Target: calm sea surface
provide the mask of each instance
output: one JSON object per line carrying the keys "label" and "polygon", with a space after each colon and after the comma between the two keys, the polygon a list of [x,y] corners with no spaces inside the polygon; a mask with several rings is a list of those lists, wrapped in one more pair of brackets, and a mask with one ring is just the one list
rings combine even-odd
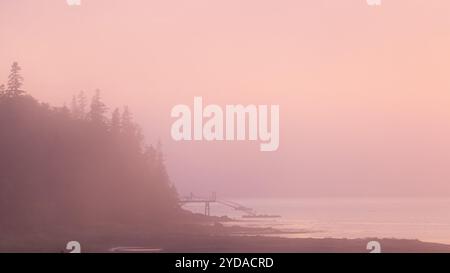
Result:
{"label": "calm sea surface", "polygon": [[[402,198],[365,199],[359,198],[306,198],[304,199],[232,199],[230,200],[253,209],[259,214],[269,214],[280,215],[282,218],[268,219],[248,219],[242,218],[243,212],[237,211],[232,208],[219,204],[211,204],[211,215],[221,216],[226,215],[237,221],[226,225],[237,225],[255,227],[271,227],[291,233],[279,235],[284,237],[345,238],[366,238],[371,237],[384,238],[417,239],[424,241],[450,244],[450,199],[424,199]],[[197,212],[203,212],[205,208],[201,205],[186,205],[185,208]]]}

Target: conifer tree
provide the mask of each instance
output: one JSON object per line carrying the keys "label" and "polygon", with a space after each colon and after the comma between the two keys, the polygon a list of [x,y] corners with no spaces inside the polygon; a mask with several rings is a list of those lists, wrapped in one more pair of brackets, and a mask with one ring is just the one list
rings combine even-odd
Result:
{"label": "conifer tree", "polygon": [[120,133],[121,128],[120,113],[118,108],[117,108],[113,111],[112,115],[110,127],[110,130],[113,135],[119,135]]}
{"label": "conifer tree", "polygon": [[121,120],[122,132],[126,137],[128,137],[132,138],[135,134],[135,126],[132,119],[132,115],[127,105],[126,107],[125,105]]}
{"label": "conifer tree", "polygon": [[79,113],[79,109],[76,96],[75,95],[72,97],[71,106],[71,110],[70,108],[72,116],[77,119],[80,118]]}
{"label": "conifer tree", "polygon": [[97,89],[92,99],[90,112],[89,113],[89,119],[93,122],[99,125],[105,125],[105,116],[104,116],[107,111],[107,109],[106,105],[102,102],[100,94],[100,90]]}
{"label": "conifer tree", "polygon": [[1,86],[0,84],[0,97],[1,99],[4,95],[5,97],[5,87],[3,83]]}
{"label": "conifer tree", "polygon": [[8,78],[7,88],[5,92],[6,96],[11,98],[19,96],[25,93],[25,91],[21,89],[21,88],[23,84],[23,78],[20,73],[21,69],[21,68],[16,61],[12,65],[10,74]]}
{"label": "conifer tree", "polygon": [[80,91],[76,98],[77,100],[77,104],[78,108],[79,116],[80,119],[84,119],[86,115],[87,100],[85,95],[84,92],[85,91]]}

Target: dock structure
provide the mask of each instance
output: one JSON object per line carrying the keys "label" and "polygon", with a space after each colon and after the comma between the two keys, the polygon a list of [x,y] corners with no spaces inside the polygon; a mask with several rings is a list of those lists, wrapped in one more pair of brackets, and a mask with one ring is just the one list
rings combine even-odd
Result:
{"label": "dock structure", "polygon": [[212,203],[216,203],[224,205],[232,208],[236,210],[242,211],[248,215],[255,215],[253,209],[243,206],[235,202],[226,200],[221,200],[217,199],[216,193],[214,192],[208,197],[199,197],[195,196],[192,192],[189,196],[181,197],[178,202],[182,205],[190,203],[203,203],[204,205],[204,212],[205,216],[210,216],[210,204]]}
{"label": "dock structure", "polygon": [[205,216],[210,216],[210,204],[213,203],[217,202],[215,193],[212,193],[210,197],[205,198],[201,197],[196,197],[192,192],[189,196],[180,198],[179,203],[182,205],[189,203],[204,203],[205,206],[204,211]]}

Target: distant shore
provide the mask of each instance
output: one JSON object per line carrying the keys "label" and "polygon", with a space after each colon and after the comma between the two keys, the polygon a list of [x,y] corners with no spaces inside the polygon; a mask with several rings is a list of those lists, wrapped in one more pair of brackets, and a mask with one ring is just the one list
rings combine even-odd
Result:
{"label": "distant shore", "polygon": [[[286,238],[281,236],[290,233],[271,228],[252,228],[237,226],[233,226],[227,227],[220,224],[215,224],[198,233],[187,234],[176,234],[162,239],[159,246],[162,252],[200,253],[205,252],[225,253],[229,252],[234,253],[238,252],[249,253],[311,253],[309,252],[318,253],[368,253],[371,251],[367,249],[367,243],[371,241],[377,241],[380,243],[382,252],[389,253],[403,252],[410,253],[450,253],[450,245],[435,243],[424,242],[417,240],[388,238],[390,239],[371,238],[351,239],[325,238]],[[294,233],[302,233],[306,237],[315,231],[303,230]]]}
{"label": "distant shore", "polygon": [[[82,251],[88,253],[95,252],[151,252],[184,253],[307,253],[369,253],[367,246],[368,241],[379,241],[382,253],[450,253],[450,245],[424,242],[417,240],[364,238],[366,239],[306,238],[285,238],[273,236],[251,235],[208,235],[176,233],[156,236],[134,235],[136,236],[110,236],[94,237],[88,236],[80,239]],[[39,240],[31,239],[19,243],[1,244],[0,252],[65,252],[66,239],[62,239],[55,241],[51,238],[41,238]]]}
{"label": "distant shore", "polygon": [[[282,236],[287,233],[271,228],[252,228],[237,226],[226,227],[220,224],[216,224],[211,226],[204,226],[199,229],[197,228],[185,227],[184,230],[177,228],[175,232],[151,238],[138,238],[128,241],[126,239],[119,241],[122,247],[125,242],[127,247],[142,247],[136,251],[123,251],[127,252],[200,253],[312,253],[369,253],[367,246],[368,242],[373,241],[378,241],[381,246],[381,251],[385,253],[450,253],[450,245],[435,243],[424,242],[417,240],[391,238],[387,239],[372,238],[350,239],[326,238],[286,238]],[[100,245],[91,249],[94,252],[110,252],[111,248],[107,248]],[[305,237],[313,233],[313,231],[301,231]],[[89,251],[89,247],[85,250]]]}
{"label": "distant shore", "polygon": [[[24,234],[19,238],[5,232],[1,238],[0,252],[66,252],[65,247],[68,239],[80,241],[82,252],[108,252],[112,253],[131,252],[206,253],[369,253],[367,246],[368,242],[373,241],[380,242],[382,253],[450,253],[450,245],[444,244],[424,242],[417,240],[391,238],[387,239],[373,238],[349,239],[327,238],[286,238],[281,236],[287,233],[273,228],[263,228],[243,227],[238,225],[226,226],[220,222],[226,222],[231,219],[220,217],[213,217],[205,218],[197,215],[192,221],[181,224],[173,224],[162,229],[150,230],[144,226],[124,232],[123,226],[112,230],[99,226],[86,228],[81,233],[56,233],[38,234],[32,233]],[[306,237],[315,232],[303,229],[295,232],[300,233]]]}
{"label": "distant shore", "polygon": [[330,252],[335,253],[366,253],[371,252],[366,248],[368,242],[375,240],[380,243],[382,252],[389,253],[403,252],[408,253],[450,253],[450,245],[423,242],[416,240],[386,239],[366,238],[368,239],[341,239],[327,238],[323,239],[303,238],[288,238],[255,236],[200,236],[185,238],[183,245],[169,243],[163,247],[163,252],[216,252],[220,253],[229,252],[280,253],[326,253]]}

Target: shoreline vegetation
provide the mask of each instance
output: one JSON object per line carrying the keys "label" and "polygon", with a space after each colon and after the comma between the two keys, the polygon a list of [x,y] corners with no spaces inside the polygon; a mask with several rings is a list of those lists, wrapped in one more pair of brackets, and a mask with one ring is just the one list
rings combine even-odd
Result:
{"label": "shoreline vegetation", "polygon": [[[190,252],[366,252],[367,239],[293,239],[277,237],[283,232],[272,228],[252,228],[224,225],[232,219],[225,217],[209,217],[188,212],[179,205],[178,194],[167,173],[161,146],[145,145],[139,127],[132,120],[131,112],[125,107],[122,112],[116,109],[109,114],[107,106],[101,101],[100,92],[96,91],[89,105],[83,91],[73,97],[71,107],[53,107],[48,104],[39,102],[22,89],[23,80],[20,66],[14,62],[6,85],[0,85],[0,252],[66,252],[66,244],[70,241],[79,241],[83,252],[110,252],[133,248],[133,251]],[[450,245],[426,243],[415,240],[379,239],[383,252],[450,252]],[[313,231],[298,231],[307,234]]]}

